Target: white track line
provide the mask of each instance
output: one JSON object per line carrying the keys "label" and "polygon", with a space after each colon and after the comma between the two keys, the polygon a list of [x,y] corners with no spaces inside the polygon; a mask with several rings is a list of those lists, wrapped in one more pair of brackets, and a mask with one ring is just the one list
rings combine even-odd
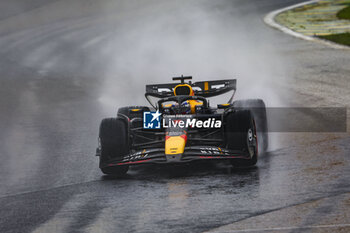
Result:
{"label": "white track line", "polygon": [[348,46],[345,46],[341,45],[328,41],[320,39],[316,37],[307,36],[300,33],[294,31],[284,26],[277,23],[274,18],[279,14],[285,11],[293,9],[301,6],[318,2],[320,0],[311,0],[313,1],[308,1],[283,8],[273,11],[267,14],[264,18],[264,22],[268,25],[272,27],[280,30],[285,33],[295,37],[309,41],[317,42],[326,45],[335,49],[350,49]]}
{"label": "white track line", "polygon": [[229,233],[244,232],[254,232],[271,231],[290,230],[300,229],[304,229],[323,228],[346,228],[350,227],[350,224],[336,224],[334,225],[321,225],[301,226],[283,227],[268,228],[250,229],[232,230],[226,230],[220,231],[220,229],[211,231],[208,232],[225,232]]}

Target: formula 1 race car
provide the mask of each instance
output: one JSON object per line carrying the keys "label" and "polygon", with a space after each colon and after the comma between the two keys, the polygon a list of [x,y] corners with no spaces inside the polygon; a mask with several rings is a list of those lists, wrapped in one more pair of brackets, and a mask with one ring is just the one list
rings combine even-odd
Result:
{"label": "formula 1 race car", "polygon": [[[153,107],[139,106],[132,106],[119,108],[116,118],[103,119],[100,125],[99,138],[99,144],[95,154],[100,158],[99,166],[103,173],[108,174],[121,175],[126,173],[130,165],[136,165],[152,163],[163,164],[191,162],[197,160],[230,160],[233,166],[252,166],[257,163],[258,151],[265,152],[268,146],[266,110],[263,100],[255,99],[232,101],[236,90],[236,79],[195,82],[187,81],[193,78],[180,76],[172,79],[180,83],[146,85],[145,97]],[[234,92],[227,103],[219,104],[215,107],[210,106],[207,98],[220,95],[231,91]],[[151,97],[159,98],[157,102],[153,103]]]}

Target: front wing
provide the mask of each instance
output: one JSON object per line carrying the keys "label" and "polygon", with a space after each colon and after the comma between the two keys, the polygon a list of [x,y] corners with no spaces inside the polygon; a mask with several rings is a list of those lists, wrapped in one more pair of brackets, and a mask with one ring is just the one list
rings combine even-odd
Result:
{"label": "front wing", "polygon": [[[130,165],[147,164],[151,163],[156,164],[184,163],[198,160],[211,160],[234,159],[251,159],[249,153],[241,151],[231,150],[226,149],[218,147],[210,146],[189,146],[191,147],[186,147],[183,154],[170,154],[172,155],[165,154],[164,148],[159,148],[145,149],[141,151],[137,151],[128,155],[124,156],[122,160],[111,160],[105,163],[100,165],[100,167],[105,167],[125,165]],[[99,151],[97,151],[97,155],[99,155]]]}

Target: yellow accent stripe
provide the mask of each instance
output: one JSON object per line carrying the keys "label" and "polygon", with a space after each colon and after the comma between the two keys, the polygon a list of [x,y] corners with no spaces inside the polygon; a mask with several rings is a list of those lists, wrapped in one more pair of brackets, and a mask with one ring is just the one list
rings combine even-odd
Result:
{"label": "yellow accent stripe", "polygon": [[209,88],[208,82],[204,82],[204,89],[206,92]]}
{"label": "yellow accent stripe", "polygon": [[165,154],[169,155],[172,154],[182,154],[184,151],[185,146],[186,142],[186,140],[180,136],[171,136],[173,137],[169,137],[165,142]]}

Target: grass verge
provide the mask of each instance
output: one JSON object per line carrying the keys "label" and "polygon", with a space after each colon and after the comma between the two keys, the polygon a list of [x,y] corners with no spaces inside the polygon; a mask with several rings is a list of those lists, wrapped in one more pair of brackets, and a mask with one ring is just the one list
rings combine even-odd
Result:
{"label": "grass verge", "polygon": [[350,20],[350,6],[347,7],[339,11],[336,16],[337,16],[337,18],[341,19]]}
{"label": "grass verge", "polygon": [[337,43],[345,45],[350,46],[350,33],[342,33],[338,34],[335,34],[322,36],[318,36],[319,38],[324,39]]}

